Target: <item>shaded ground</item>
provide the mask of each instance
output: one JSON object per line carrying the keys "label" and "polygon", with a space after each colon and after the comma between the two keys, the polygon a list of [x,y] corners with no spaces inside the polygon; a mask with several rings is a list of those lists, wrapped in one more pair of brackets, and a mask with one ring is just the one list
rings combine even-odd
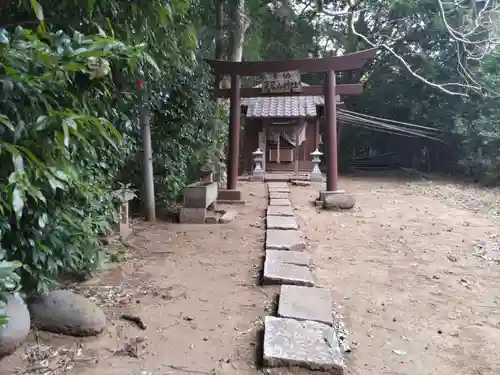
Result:
{"label": "shaded ground", "polygon": [[341,188],[357,195],[358,208],[352,212],[330,213],[319,211],[309,203],[317,196],[318,186],[292,189],[292,200],[303,231],[307,237],[318,267],[317,274],[321,284],[331,288],[338,304],[337,308],[344,316],[351,331],[355,349],[349,357],[349,374],[444,374],[483,375],[500,373],[500,292],[498,288],[500,265],[483,257],[485,250],[488,258],[494,257],[498,231],[495,208],[498,208],[498,195],[491,191],[445,183],[417,182],[409,183],[397,180],[345,178],[341,182]]}
{"label": "shaded ground", "polygon": [[[499,196],[496,191],[439,182],[407,182],[400,179],[372,178],[342,178],[340,187],[357,195],[358,205],[354,211],[337,213],[319,211],[312,204],[322,186],[292,187],[292,201],[315,262],[319,283],[330,288],[352,334],[354,351],[348,356],[348,373],[359,375],[403,374],[480,375],[500,374],[500,358],[496,348],[500,346],[500,291],[497,296],[500,264],[491,259],[500,254],[497,237]],[[97,339],[78,340],[45,333],[38,333],[39,343],[53,348],[82,346],[81,357],[68,362],[72,374],[92,375],[241,374],[257,375],[256,356],[261,339],[258,335],[263,316],[270,313],[276,288],[257,286],[263,253],[265,189],[263,184],[241,183],[248,205],[236,208],[241,214],[228,225],[184,225],[160,223],[153,227],[138,224],[127,261],[79,287],[80,292],[93,298],[106,310],[111,323],[107,331]],[[33,335],[25,347],[15,355],[0,363],[0,375],[14,374],[14,368],[22,365],[23,350],[33,345],[40,350]],[[148,327],[145,331],[118,318],[125,311],[141,317]],[[276,370],[272,375],[311,374],[305,371]],[[63,370],[65,361],[57,365]]]}
{"label": "shaded ground", "polygon": [[[88,339],[83,342],[83,354],[88,360],[78,360],[72,374],[98,375],[197,374],[253,374],[247,371],[254,369],[258,342],[257,332],[262,325],[262,318],[267,314],[265,308],[271,306],[273,289],[257,287],[263,252],[264,224],[262,220],[267,204],[264,184],[243,184],[246,198],[249,202],[248,206],[234,207],[240,214],[231,224],[187,225],[160,223],[154,227],[138,225],[131,240],[135,249],[126,263],[103,274],[80,288],[82,293],[93,296],[106,310],[111,322],[107,331],[98,339]],[[61,345],[74,346],[74,340],[40,332],[40,341],[56,348]],[[142,318],[148,327],[145,332],[132,324],[118,319],[122,312],[129,312]],[[12,374],[14,368],[22,364],[18,354],[0,363],[0,374]],[[34,338],[30,338],[28,345],[34,344]]]}

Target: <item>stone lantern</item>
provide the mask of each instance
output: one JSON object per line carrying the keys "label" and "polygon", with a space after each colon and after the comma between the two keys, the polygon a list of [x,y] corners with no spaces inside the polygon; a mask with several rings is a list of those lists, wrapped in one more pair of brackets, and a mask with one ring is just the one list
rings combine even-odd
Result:
{"label": "stone lantern", "polygon": [[313,157],[312,161],[313,165],[313,169],[310,175],[310,180],[313,182],[321,182],[323,181],[323,177],[321,172],[319,168],[319,165],[321,161],[320,157],[324,154],[317,149],[315,151],[311,153],[312,158]]}
{"label": "stone lantern", "polygon": [[204,166],[200,168],[200,173],[201,181],[206,182],[213,182],[214,172],[213,167],[208,165],[204,165]]}
{"label": "stone lantern", "polygon": [[252,180],[257,181],[264,181],[265,173],[265,172],[262,167],[263,159],[263,152],[262,152],[259,147],[257,150],[252,153],[252,154],[254,161],[254,168],[252,174]]}

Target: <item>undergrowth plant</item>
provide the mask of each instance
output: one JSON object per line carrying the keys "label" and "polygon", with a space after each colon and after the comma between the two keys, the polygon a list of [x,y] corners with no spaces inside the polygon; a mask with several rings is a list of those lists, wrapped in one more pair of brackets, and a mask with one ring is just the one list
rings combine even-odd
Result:
{"label": "undergrowth plant", "polygon": [[112,102],[111,97],[119,95],[112,74],[113,69],[134,70],[140,62],[150,60],[140,46],[129,46],[103,34],[88,36],[75,31],[71,36],[61,31],[48,33],[41,24],[36,32],[18,27],[10,33],[0,28],[0,245],[5,251],[5,260],[22,262],[18,271],[22,287],[27,292],[47,292],[62,272],[91,270],[99,265],[101,252],[98,235],[107,229],[114,215],[111,191],[115,175],[121,164],[124,147],[122,137],[110,120],[114,120],[113,109],[108,104]]}

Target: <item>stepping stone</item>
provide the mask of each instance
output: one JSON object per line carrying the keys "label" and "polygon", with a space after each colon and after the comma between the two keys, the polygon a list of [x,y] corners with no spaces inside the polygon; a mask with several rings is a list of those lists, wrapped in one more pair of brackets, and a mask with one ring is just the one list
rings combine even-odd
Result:
{"label": "stepping stone", "polygon": [[266,250],[266,260],[273,262],[282,262],[282,263],[308,267],[311,266],[312,262],[310,256],[306,252],[298,251],[292,251],[270,250]]}
{"label": "stepping stone", "polygon": [[269,205],[272,206],[290,206],[291,204],[289,199],[270,199]]}
{"label": "stepping stone", "polygon": [[344,374],[344,366],[336,334],[333,328],[324,324],[308,321],[299,321],[291,319],[278,318],[266,315],[265,319],[264,342],[263,349],[264,365],[271,367],[294,366],[303,367],[315,371],[323,371],[333,374]]}
{"label": "stepping stone", "polygon": [[287,263],[266,258],[264,263],[263,284],[286,284],[293,285],[314,286],[315,282],[313,275],[309,267]]}
{"label": "stepping stone", "polygon": [[281,188],[288,187],[288,184],[285,182],[269,182],[267,185],[269,189],[274,188]]}
{"label": "stepping stone", "polygon": [[290,182],[292,183],[292,184],[296,186],[310,186],[311,184],[311,182],[310,181],[302,180],[294,180]]}
{"label": "stepping stone", "polygon": [[286,216],[267,216],[267,228],[270,229],[292,230],[296,230],[298,229],[298,225],[296,220],[294,217]]}
{"label": "stepping stone", "polygon": [[267,229],[266,234],[266,250],[304,250],[306,247],[305,241],[301,236],[299,230],[281,230]]}
{"label": "stepping stone", "polygon": [[278,192],[273,191],[269,192],[269,198],[272,199],[289,199],[289,193],[283,192]]}
{"label": "stepping stone", "polygon": [[233,210],[228,210],[220,217],[219,222],[222,223],[228,223],[234,220],[237,215],[237,211]]}
{"label": "stepping stone", "polygon": [[287,187],[273,187],[275,188],[270,188],[268,189],[269,193],[274,192],[290,193],[290,189]]}
{"label": "stepping stone", "polygon": [[267,211],[267,216],[294,216],[294,212],[292,207],[290,206],[268,206]]}
{"label": "stepping stone", "polygon": [[299,286],[287,285],[282,285],[279,298],[278,315],[279,317],[313,321],[333,326],[332,307],[332,298],[329,290],[322,288],[311,288]]}

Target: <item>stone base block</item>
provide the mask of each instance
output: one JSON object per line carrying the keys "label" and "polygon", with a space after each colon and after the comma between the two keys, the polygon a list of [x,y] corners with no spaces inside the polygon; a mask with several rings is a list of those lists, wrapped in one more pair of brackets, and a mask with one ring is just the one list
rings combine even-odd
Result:
{"label": "stone base block", "polygon": [[352,209],[355,205],[356,202],[354,196],[350,195],[343,191],[337,191],[335,192],[323,192],[323,196],[321,200],[322,193],[320,193],[320,199],[323,203],[323,208],[327,210],[339,210]]}
{"label": "stone base block", "polygon": [[282,285],[279,297],[278,316],[285,318],[314,321],[333,326],[332,303],[331,293],[328,289],[320,288],[313,288],[289,285]]}
{"label": "stone base block", "polygon": [[113,228],[115,232],[117,232],[122,240],[126,240],[130,235],[132,232],[132,228],[131,228],[129,223],[128,222],[126,223],[120,222],[116,224],[115,224],[114,228]]}
{"label": "stone base block", "polygon": [[343,190],[339,190],[335,191],[321,191],[319,192],[319,196],[318,200],[320,201],[324,201],[326,196],[338,194],[345,194],[347,193]]}
{"label": "stone base block", "polygon": [[180,211],[180,223],[201,224],[205,224],[207,210],[203,208],[188,208],[182,207]]}
{"label": "stone base block", "polygon": [[322,182],[324,179],[322,174],[320,173],[311,173],[310,176],[310,181],[313,182]]}
{"label": "stone base block", "polygon": [[264,364],[269,367],[296,366],[303,367],[315,371],[323,371],[333,374],[344,375],[344,366],[336,334],[333,328],[324,324],[308,321],[299,321],[292,319],[288,319],[265,316],[264,342],[263,347]]}
{"label": "stone base block", "polygon": [[217,200],[230,201],[241,201],[242,199],[242,195],[240,190],[219,189],[218,194]]}
{"label": "stone base block", "polygon": [[250,181],[257,181],[261,182],[265,181],[265,173],[259,174],[260,173],[255,174],[255,173],[250,176]]}
{"label": "stone base block", "polygon": [[205,223],[208,224],[215,224],[219,223],[219,217],[214,215],[207,215],[205,219]]}

